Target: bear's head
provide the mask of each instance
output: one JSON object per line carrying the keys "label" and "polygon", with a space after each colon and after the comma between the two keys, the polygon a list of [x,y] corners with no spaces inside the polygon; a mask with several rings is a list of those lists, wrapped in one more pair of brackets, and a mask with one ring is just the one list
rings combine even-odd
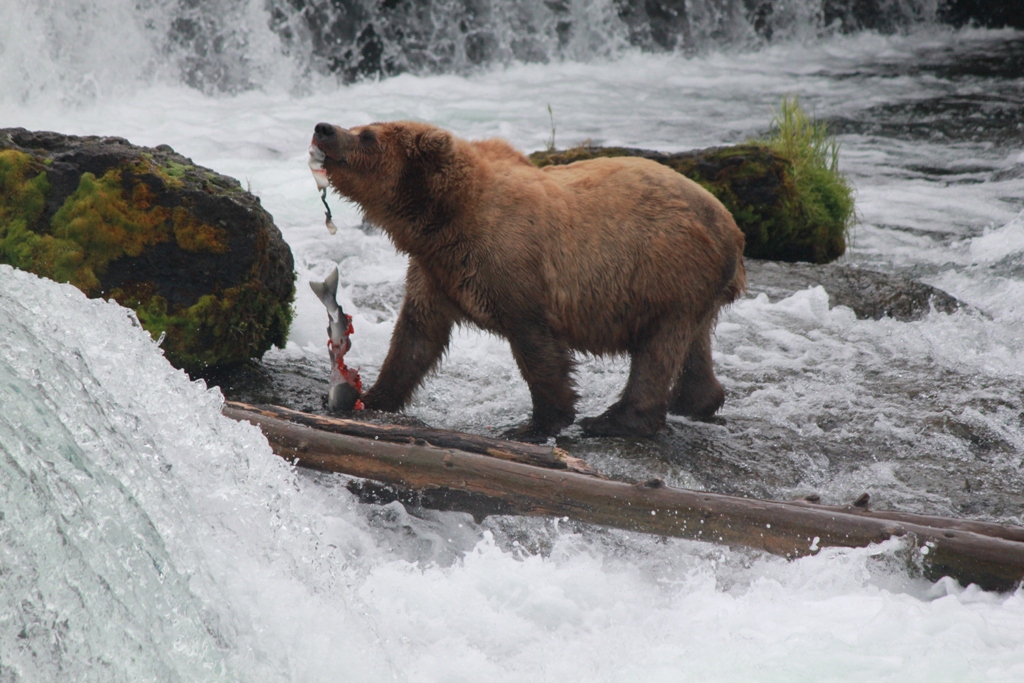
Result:
{"label": "bear's head", "polygon": [[331,186],[341,195],[359,204],[367,218],[387,231],[400,247],[408,251],[412,245],[403,244],[416,233],[421,233],[450,220],[450,197],[458,164],[454,163],[455,139],[450,133],[429,124],[407,121],[370,124],[349,129],[326,123],[316,124],[312,143],[325,154],[324,167]]}

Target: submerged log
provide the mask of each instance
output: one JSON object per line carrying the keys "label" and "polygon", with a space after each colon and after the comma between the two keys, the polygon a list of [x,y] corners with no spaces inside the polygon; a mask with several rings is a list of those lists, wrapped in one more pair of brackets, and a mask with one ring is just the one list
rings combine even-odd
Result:
{"label": "submerged log", "polygon": [[609,480],[560,469],[551,469],[451,448],[440,448],[424,442],[394,443],[325,431],[293,422],[238,403],[224,407],[225,415],[259,425],[277,455],[304,467],[371,479],[407,489],[430,491],[448,489],[497,501],[503,513],[565,517],[584,522],[633,531],[753,548],[790,558],[814,554],[824,547],[863,547],[895,537],[908,538],[927,577],[935,579],[945,575],[992,590],[1011,590],[1024,579],[1024,544],[951,526],[944,528],[841,511],[822,506],[741,498],[669,487],[655,478],[641,485]]}

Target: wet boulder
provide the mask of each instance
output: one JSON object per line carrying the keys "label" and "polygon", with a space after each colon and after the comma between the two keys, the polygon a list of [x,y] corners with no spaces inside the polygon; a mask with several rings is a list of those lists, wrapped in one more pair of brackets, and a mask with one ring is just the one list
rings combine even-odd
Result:
{"label": "wet boulder", "polygon": [[831,306],[842,305],[851,308],[859,319],[879,319],[887,317],[902,321],[919,320],[930,312],[953,313],[968,306],[956,298],[934,287],[900,275],[874,271],[847,264],[782,263],[747,259],[748,294],[764,293],[773,301],[788,297],[797,291],[820,285],[828,292]]}
{"label": "wet boulder", "polygon": [[[922,6],[912,3],[892,2],[888,0],[823,0],[821,10],[825,25],[834,26],[847,33],[868,29],[886,33],[895,33],[922,20]],[[1024,28],[1024,6],[1020,2],[1001,0],[943,0],[934,5],[935,18],[938,22],[960,27],[972,25],[987,28]]]}
{"label": "wet boulder", "polygon": [[530,155],[531,162],[540,167],[603,157],[638,156],[666,165],[700,184],[718,198],[732,214],[746,237],[745,257],[795,262],[828,263],[845,253],[847,232],[852,219],[852,201],[842,195],[844,186],[834,182],[808,184],[797,182],[793,162],[767,145],[750,143],[676,153],[669,153],[633,148],[584,146],[562,151],[539,151]]}
{"label": "wet boulder", "polygon": [[54,280],[71,283],[89,296],[110,299],[134,310],[142,326],[161,343],[167,358],[175,365],[192,373],[260,357],[273,345],[284,345],[292,316],[294,272],[292,253],[258,198],[243,189],[237,181],[197,165],[165,145],[154,148],[139,147],[117,137],[79,137],[14,128],[0,130],[0,261]]}

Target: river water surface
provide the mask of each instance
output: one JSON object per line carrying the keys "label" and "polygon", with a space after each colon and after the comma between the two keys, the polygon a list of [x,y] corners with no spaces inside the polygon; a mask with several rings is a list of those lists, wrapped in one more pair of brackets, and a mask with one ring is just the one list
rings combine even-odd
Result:
{"label": "river water surface", "polygon": [[[295,471],[274,456],[256,429],[219,417],[222,392],[172,369],[130,315],[113,304],[85,300],[75,289],[0,268],[0,680],[507,681],[751,680],[1014,681],[1024,678],[1024,593],[994,594],[908,574],[901,546],[825,551],[793,563],[755,553],[542,520],[490,519],[358,503],[341,478]],[[164,144],[249,186],[273,215],[297,258],[297,315],[288,347],[266,355],[268,376],[327,377],[324,310],[306,285],[341,267],[343,307],[354,316],[352,363],[371,381],[382,362],[401,298],[405,259],[339,198],[331,202],[339,232],[329,236],[305,154],[315,122],[349,125],[398,118],[426,119],[467,138],[502,136],[526,151],[542,148],[553,134],[560,148],[584,142],[674,151],[737,142],[765,133],[781,98],[792,95],[839,134],[841,168],[856,189],[859,218],[844,263],[918,278],[970,304],[955,314],[933,312],[916,321],[859,320],[817,286],[778,300],[754,293],[723,312],[713,341],[717,371],[729,395],[719,420],[704,424],[673,418],[670,433],[651,441],[584,439],[572,428],[558,442],[605,471],[635,477],[661,476],[673,485],[781,499],[817,491],[825,502],[844,503],[867,491],[877,506],[1024,524],[1024,33],[918,25],[901,34],[799,35],[766,46],[712,49],[691,56],[620,51],[579,61],[497,66],[456,75],[408,75],[341,86],[332,77],[265,67],[264,86],[231,94],[204,94],[162,74],[146,44],[109,9],[83,3],[78,51],[51,43],[68,37],[67,24],[34,22],[32,11],[8,7],[14,22],[2,30],[0,125],[123,137],[142,146]],[[407,413],[432,425],[492,434],[526,419],[531,403],[504,341],[464,328],[441,368],[419,391]],[[628,371],[623,359],[583,359],[579,372],[582,414],[596,414],[615,399]],[[321,396],[291,395],[290,403],[317,410]],[[265,46],[253,45],[252,62],[271,65]]]}

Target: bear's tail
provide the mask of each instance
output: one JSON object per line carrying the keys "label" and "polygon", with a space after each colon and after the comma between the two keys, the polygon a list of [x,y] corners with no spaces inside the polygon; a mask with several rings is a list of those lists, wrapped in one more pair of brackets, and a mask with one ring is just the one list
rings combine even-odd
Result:
{"label": "bear's tail", "polygon": [[733,302],[746,292],[747,287],[746,272],[743,255],[745,241],[742,237],[734,258],[727,261],[722,273],[722,281],[720,305],[726,305]]}
{"label": "bear's tail", "polygon": [[725,288],[726,303],[731,303],[744,294],[747,288],[745,264],[741,253],[739,257],[734,262],[734,266],[731,273]]}

